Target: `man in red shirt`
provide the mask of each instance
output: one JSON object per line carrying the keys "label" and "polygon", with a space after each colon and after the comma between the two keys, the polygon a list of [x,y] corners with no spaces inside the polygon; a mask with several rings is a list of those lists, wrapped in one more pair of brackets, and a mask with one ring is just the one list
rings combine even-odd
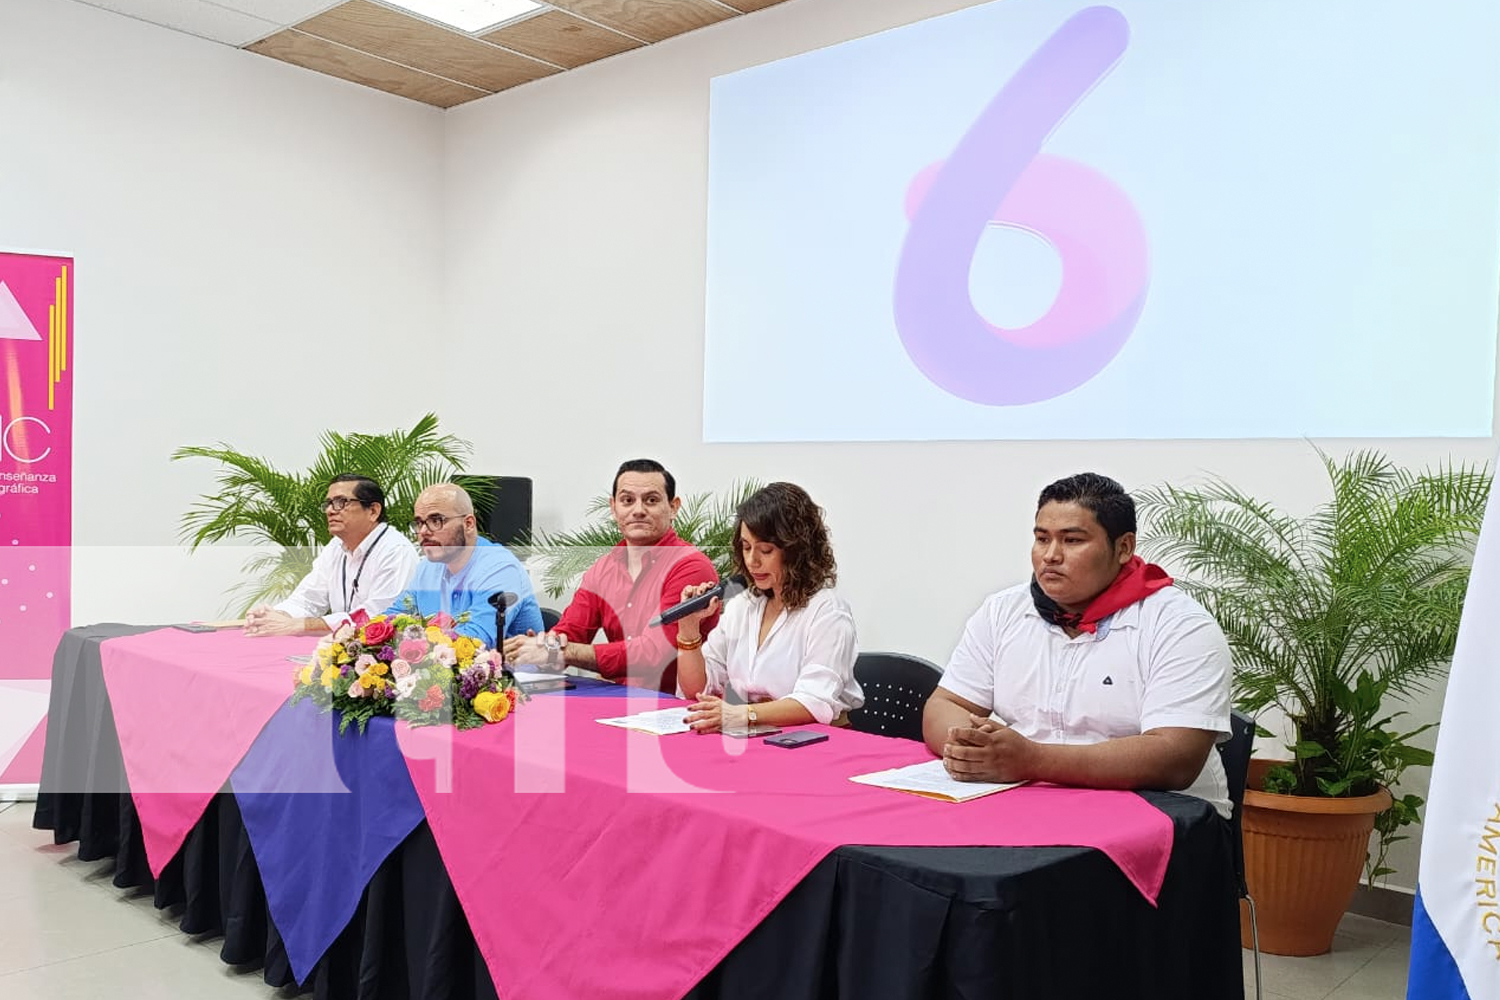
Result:
{"label": "man in red shirt", "polygon": [[[624,462],[616,473],[609,505],[623,539],[585,572],[577,592],[554,629],[542,636],[515,636],[505,642],[506,660],[519,666],[573,666],[595,671],[607,679],[671,693],[676,687],[676,624],[648,627],[649,619],[680,602],[685,587],[718,581],[718,573],[709,558],[673,532],[672,523],[681,505],[674,477],[660,463],[646,458]],[[591,644],[599,629],[604,631],[606,642]],[[703,635],[717,622],[717,616],[704,622]]]}

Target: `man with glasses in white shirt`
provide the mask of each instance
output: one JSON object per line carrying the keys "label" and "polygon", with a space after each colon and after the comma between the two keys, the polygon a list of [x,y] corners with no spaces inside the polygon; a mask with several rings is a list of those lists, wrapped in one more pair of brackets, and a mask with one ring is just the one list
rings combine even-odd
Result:
{"label": "man with glasses in white shirt", "polygon": [[418,565],[417,551],[409,540],[391,529],[386,517],[384,492],[378,484],[365,476],[346,474],[335,477],[328,486],[323,508],[332,538],[315,559],[313,568],[287,599],[273,606],[258,606],[247,613],[245,633],[256,636],[330,633],[356,609],[374,615],[385,609],[405,587]]}
{"label": "man with glasses in white shirt", "polygon": [[423,559],[406,590],[391,601],[389,612],[404,612],[409,597],[423,616],[446,613],[456,618],[467,612],[469,619],[454,630],[479,640],[491,648],[496,648],[496,612],[489,599],[498,593],[514,593],[516,600],[506,611],[505,634],[511,636],[544,629],[539,607],[525,569],[508,549],[479,535],[472,500],[464,489],[450,482],[425,488],[414,503],[412,525]]}

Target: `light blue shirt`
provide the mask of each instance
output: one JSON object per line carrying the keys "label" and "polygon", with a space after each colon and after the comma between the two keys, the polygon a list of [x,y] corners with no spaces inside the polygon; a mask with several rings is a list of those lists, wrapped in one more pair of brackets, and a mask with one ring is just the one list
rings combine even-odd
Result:
{"label": "light blue shirt", "polygon": [[528,630],[544,631],[540,610],[526,570],[508,549],[480,536],[470,558],[456,575],[449,573],[447,564],[424,559],[418,566],[406,591],[397,598],[388,613],[401,613],[408,596],[414,598],[421,614],[428,617],[444,611],[455,617],[468,611],[470,619],[456,628],[457,633],[483,641],[489,648],[496,648],[495,611],[488,599],[497,592],[513,592],[519,600],[506,611],[506,637],[524,633]]}

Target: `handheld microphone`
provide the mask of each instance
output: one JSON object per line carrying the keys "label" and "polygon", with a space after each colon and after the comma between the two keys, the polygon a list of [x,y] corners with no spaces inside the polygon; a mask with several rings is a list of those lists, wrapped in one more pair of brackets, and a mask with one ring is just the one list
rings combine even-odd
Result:
{"label": "handheld microphone", "polygon": [[714,587],[702,594],[677,604],[659,614],[648,623],[648,627],[655,627],[674,623],[684,617],[707,608],[714,598],[726,599],[746,587],[744,578],[736,575],[722,580]]}

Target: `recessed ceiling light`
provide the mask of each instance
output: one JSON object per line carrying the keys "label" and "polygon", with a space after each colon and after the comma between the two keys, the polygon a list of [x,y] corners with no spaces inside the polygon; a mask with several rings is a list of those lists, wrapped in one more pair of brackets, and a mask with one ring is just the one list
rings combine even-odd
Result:
{"label": "recessed ceiling light", "polygon": [[391,5],[471,34],[476,34],[525,14],[541,9],[544,4],[530,0],[385,0]]}

